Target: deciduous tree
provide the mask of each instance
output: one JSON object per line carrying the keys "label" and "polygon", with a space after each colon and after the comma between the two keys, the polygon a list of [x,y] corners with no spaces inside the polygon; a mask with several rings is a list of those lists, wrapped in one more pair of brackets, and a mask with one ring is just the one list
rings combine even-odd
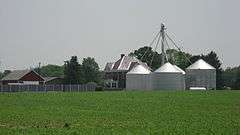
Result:
{"label": "deciduous tree", "polygon": [[86,58],[84,58],[81,66],[81,70],[83,74],[84,82],[86,83],[90,82],[94,82],[99,83],[100,81],[100,74],[99,67],[97,63],[94,58],[88,57]]}
{"label": "deciduous tree", "polygon": [[65,61],[64,68],[64,82],[67,84],[79,84],[83,83],[83,80],[81,76],[81,66],[78,61],[77,56],[72,56],[70,60],[69,61]]}

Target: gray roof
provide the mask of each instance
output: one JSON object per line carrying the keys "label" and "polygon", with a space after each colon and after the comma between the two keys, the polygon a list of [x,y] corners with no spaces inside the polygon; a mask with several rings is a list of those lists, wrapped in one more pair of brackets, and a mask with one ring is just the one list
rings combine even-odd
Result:
{"label": "gray roof", "polygon": [[162,72],[167,73],[182,73],[180,70],[175,67],[170,63],[168,63],[170,62],[166,63],[155,71],[153,72],[158,73],[164,73]]}
{"label": "gray roof", "polygon": [[104,69],[105,72],[108,71],[106,72],[111,71],[126,71],[130,70],[137,64],[139,64],[143,66],[149,70],[151,70],[150,66],[149,68],[147,64],[142,62],[136,58],[132,56],[124,56],[119,59],[119,60],[114,63],[107,63],[105,67],[105,71]]}
{"label": "gray roof", "polygon": [[215,69],[215,68],[203,60],[201,59],[200,59],[194,63],[187,68],[188,69]]}
{"label": "gray roof", "polygon": [[150,74],[151,72],[151,71],[142,65],[137,65],[126,74]]}
{"label": "gray roof", "polygon": [[24,76],[30,72],[32,71],[30,70],[13,70],[15,71],[11,71],[11,73],[10,73],[3,78],[1,79],[4,80],[19,80]]}
{"label": "gray roof", "polygon": [[107,63],[105,67],[104,71],[111,71],[113,69],[114,63],[110,63],[112,62],[108,63]]}
{"label": "gray roof", "polygon": [[44,81],[46,82],[51,81],[55,79],[59,79],[61,77],[43,77]]}

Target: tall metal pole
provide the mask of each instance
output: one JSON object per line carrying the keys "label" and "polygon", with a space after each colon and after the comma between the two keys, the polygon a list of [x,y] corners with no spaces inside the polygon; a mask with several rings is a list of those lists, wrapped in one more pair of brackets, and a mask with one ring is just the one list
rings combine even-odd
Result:
{"label": "tall metal pole", "polygon": [[164,25],[165,24],[161,24],[161,38],[162,36],[161,45],[162,43],[161,47],[162,55],[161,65],[164,65],[165,64],[165,60],[166,56],[164,43],[165,39],[165,29],[166,29]]}

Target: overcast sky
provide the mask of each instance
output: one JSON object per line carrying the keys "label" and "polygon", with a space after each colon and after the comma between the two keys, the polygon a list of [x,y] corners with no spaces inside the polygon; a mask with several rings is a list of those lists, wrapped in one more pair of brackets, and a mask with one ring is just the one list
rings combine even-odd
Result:
{"label": "overcast sky", "polygon": [[0,58],[1,64],[0,69],[24,69],[37,66],[40,61],[43,65],[50,64],[57,64],[62,65],[64,60],[69,59],[71,55],[76,55],[81,59],[88,56],[94,57],[102,69],[106,62],[115,61],[119,58],[121,53],[127,54],[131,51],[148,44],[159,29],[162,22],[166,25],[168,33],[182,46],[184,51],[194,54],[206,53],[212,50],[216,51],[223,63],[224,67],[229,66],[235,66],[240,64],[240,26],[240,15],[239,0],[0,0]]}

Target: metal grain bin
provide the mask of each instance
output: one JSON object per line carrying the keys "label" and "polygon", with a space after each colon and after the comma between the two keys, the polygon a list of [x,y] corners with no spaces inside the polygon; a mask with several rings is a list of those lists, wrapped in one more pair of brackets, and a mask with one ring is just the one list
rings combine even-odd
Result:
{"label": "metal grain bin", "polygon": [[200,59],[194,63],[187,68],[186,71],[186,85],[187,89],[190,89],[190,87],[203,87],[209,90],[210,89],[216,89],[216,69],[212,66],[204,61],[205,60]]}
{"label": "metal grain bin", "polygon": [[185,88],[185,78],[183,72],[171,64],[170,63],[166,63],[154,72],[151,75],[152,84],[151,85],[153,90],[184,90]]}
{"label": "metal grain bin", "polygon": [[150,75],[151,71],[145,67],[141,65],[138,65],[136,66],[126,74],[126,89],[129,90],[149,90],[150,88],[150,78],[149,73]]}

